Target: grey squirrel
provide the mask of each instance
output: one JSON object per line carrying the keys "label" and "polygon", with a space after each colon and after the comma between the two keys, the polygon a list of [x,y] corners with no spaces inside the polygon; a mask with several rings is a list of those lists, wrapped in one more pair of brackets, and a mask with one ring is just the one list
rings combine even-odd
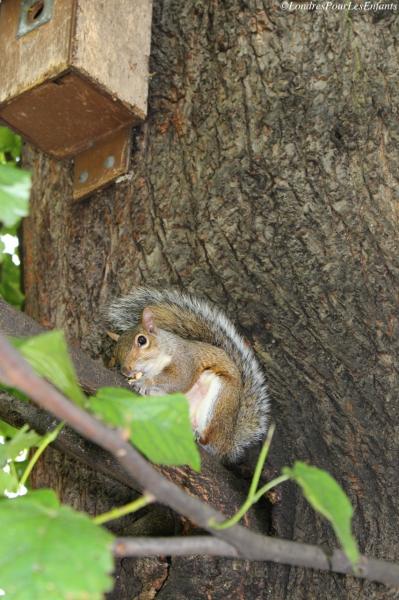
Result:
{"label": "grey squirrel", "polygon": [[245,342],[229,319],[218,309],[205,301],[182,292],[139,287],[128,295],[115,300],[108,307],[108,320],[112,328],[122,334],[107,332],[116,342],[113,362],[119,364],[123,373],[137,392],[153,395],[176,392],[183,392],[188,399],[192,426],[200,442],[207,451],[217,455],[220,459],[235,462],[241,457],[244,449],[262,439],[266,433],[269,402],[265,379],[253,351]]}

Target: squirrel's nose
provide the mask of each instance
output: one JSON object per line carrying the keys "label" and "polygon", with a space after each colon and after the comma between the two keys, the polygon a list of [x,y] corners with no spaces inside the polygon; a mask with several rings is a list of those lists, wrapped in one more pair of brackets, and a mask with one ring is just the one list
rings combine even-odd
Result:
{"label": "squirrel's nose", "polygon": [[122,367],[121,369],[121,373],[126,377],[129,378],[133,376],[133,371],[126,367]]}

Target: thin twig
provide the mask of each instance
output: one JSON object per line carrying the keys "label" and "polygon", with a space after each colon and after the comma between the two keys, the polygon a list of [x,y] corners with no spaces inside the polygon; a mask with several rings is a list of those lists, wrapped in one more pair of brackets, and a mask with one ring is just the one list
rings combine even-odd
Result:
{"label": "thin twig", "polygon": [[253,476],[248,494],[248,499],[252,499],[256,492],[259,483],[263,468],[267,458],[273,437],[275,430],[275,424],[271,423],[265,440],[262,446],[255,468]]}
{"label": "thin twig", "polygon": [[19,484],[21,487],[24,486],[29,476],[35,465],[49,444],[51,444],[56,438],[63,427],[65,423],[59,423],[56,428],[46,434],[42,439],[40,444],[34,453],[29,462],[24,472],[21,477]]}
{"label": "thin twig", "polygon": [[126,515],[133,513],[148,505],[149,503],[153,502],[155,498],[151,495],[147,494],[140,497],[131,502],[120,507],[113,508],[111,510],[96,516],[92,518],[93,522],[98,525],[103,524],[112,520],[115,520]]}
{"label": "thin twig", "polygon": [[252,496],[248,495],[248,497],[236,514],[229,519],[221,523],[217,523],[211,520],[210,525],[214,528],[220,530],[227,529],[238,523],[242,519],[245,514],[251,507],[254,503],[258,502],[261,497],[269,491],[278,485],[290,479],[289,475],[282,475],[269,482],[259,489],[257,493],[253,494]]}
{"label": "thin twig", "polygon": [[221,523],[217,523],[211,520],[209,524],[214,528],[220,530],[229,528],[238,523],[252,506],[254,504],[268,491],[277,485],[289,479],[289,476],[283,475],[273,480],[257,491],[258,486],[262,471],[268,454],[275,429],[274,422],[270,426],[270,427],[258,458],[248,494],[246,499],[235,515]]}

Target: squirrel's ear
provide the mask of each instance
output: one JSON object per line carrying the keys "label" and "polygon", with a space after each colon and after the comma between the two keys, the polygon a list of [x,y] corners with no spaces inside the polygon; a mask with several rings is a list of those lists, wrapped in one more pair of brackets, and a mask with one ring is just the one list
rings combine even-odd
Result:
{"label": "squirrel's ear", "polygon": [[156,331],[156,327],[154,321],[154,316],[152,310],[147,307],[143,309],[142,322],[144,327],[148,333],[153,333]]}
{"label": "squirrel's ear", "polygon": [[119,334],[110,331],[106,331],[107,335],[113,340],[117,342],[120,336]]}

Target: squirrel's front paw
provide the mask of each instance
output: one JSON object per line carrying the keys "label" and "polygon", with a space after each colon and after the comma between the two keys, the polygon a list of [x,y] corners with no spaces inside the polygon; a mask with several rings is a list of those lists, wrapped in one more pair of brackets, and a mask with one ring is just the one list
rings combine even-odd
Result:
{"label": "squirrel's front paw", "polygon": [[146,386],[143,392],[139,392],[143,395],[156,396],[160,396],[164,395],[165,391],[156,386]]}
{"label": "squirrel's front paw", "polygon": [[133,386],[134,391],[143,396],[146,395],[163,395],[165,392],[158,387],[150,382],[137,382],[135,381],[131,383],[132,388]]}
{"label": "squirrel's front paw", "polygon": [[134,381],[129,381],[129,385],[133,388],[134,391],[141,395],[146,395],[146,388],[145,384]]}

